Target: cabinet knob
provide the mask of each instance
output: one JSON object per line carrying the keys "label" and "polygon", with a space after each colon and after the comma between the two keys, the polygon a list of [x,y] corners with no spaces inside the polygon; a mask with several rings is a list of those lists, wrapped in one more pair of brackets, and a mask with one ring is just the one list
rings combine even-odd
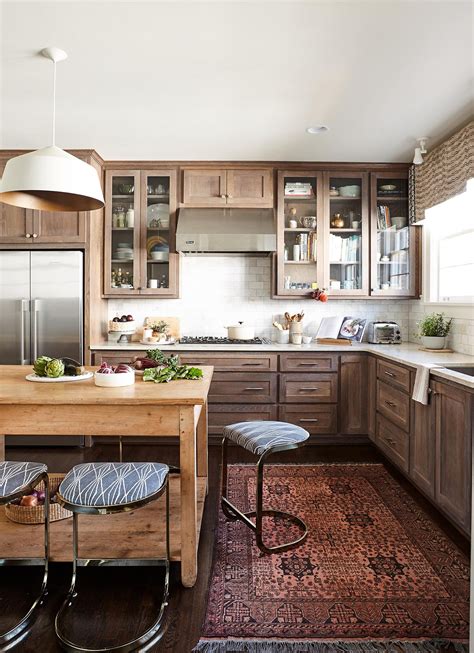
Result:
{"label": "cabinet knob", "polygon": [[225,194],[221,194],[220,196],[223,200],[224,198],[225,200],[226,196]]}
{"label": "cabinet knob", "polygon": [[38,237],[38,234],[34,233],[32,234],[32,238],[34,238],[34,239]]}
{"label": "cabinet knob", "polygon": [[27,233],[25,235],[26,238],[31,238],[31,234]]}

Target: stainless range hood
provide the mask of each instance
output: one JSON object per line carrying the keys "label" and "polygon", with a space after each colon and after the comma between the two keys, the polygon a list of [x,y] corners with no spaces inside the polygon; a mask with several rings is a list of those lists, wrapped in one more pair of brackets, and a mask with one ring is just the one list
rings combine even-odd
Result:
{"label": "stainless range hood", "polygon": [[183,208],[179,210],[176,238],[176,247],[179,252],[190,255],[205,254],[268,254],[276,251],[276,229],[273,209],[217,208]]}

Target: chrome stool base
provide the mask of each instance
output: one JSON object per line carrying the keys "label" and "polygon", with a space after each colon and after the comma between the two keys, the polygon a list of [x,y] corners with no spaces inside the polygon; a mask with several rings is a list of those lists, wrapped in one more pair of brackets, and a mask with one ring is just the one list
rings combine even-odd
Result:
{"label": "chrome stool base", "polygon": [[[165,631],[163,625],[165,610],[168,605],[169,591],[170,559],[169,501],[169,485],[167,477],[165,484],[158,493],[144,501],[137,502],[135,506],[128,504],[125,508],[111,507],[105,510],[86,507],[71,506],[58,498],[59,502],[67,508],[74,510],[73,515],[73,571],[71,585],[68,593],[56,616],[55,623],[55,629],[56,635],[62,648],[69,653],[126,653],[139,650],[144,646],[157,643],[162,637]],[[68,638],[63,629],[63,621],[68,610],[74,608],[74,602],[78,595],[76,588],[77,570],[78,566],[102,566],[109,563],[111,564],[118,559],[91,560],[78,558],[78,513],[93,514],[114,514],[120,512],[126,512],[140,507],[153,500],[159,499],[164,492],[166,496],[166,559],[155,558],[149,562],[162,562],[165,568],[165,577],[163,587],[163,594],[159,611],[157,618],[151,627],[139,636],[125,643],[111,647],[89,648],[74,642]],[[79,565],[80,561],[84,565]]]}
{"label": "chrome stool base", "polygon": [[[228,519],[241,521],[255,532],[257,546],[264,554],[280,553],[295,548],[305,540],[308,534],[307,524],[300,518],[288,513],[271,509],[263,509],[263,479],[264,467],[267,457],[275,453],[297,448],[302,445],[285,445],[268,449],[258,458],[257,467],[256,510],[245,513],[241,511],[228,500],[227,496],[227,438],[223,438],[222,445],[222,483],[221,506],[223,513]],[[263,526],[262,521],[265,516],[275,517],[285,519],[299,527],[303,533],[295,540],[272,547],[266,546],[263,540]],[[255,516],[255,523],[250,519]]]}
{"label": "chrome stool base", "polygon": [[[43,480],[45,487],[45,492],[44,515],[45,519],[44,546],[45,556],[41,559],[44,566],[44,571],[40,591],[34,600],[29,609],[20,622],[6,632],[0,634],[0,643],[1,651],[8,644],[12,646],[15,644],[15,640],[20,640],[25,635],[28,628],[32,623],[36,615],[36,611],[43,603],[47,595],[47,585],[49,569],[49,508],[50,496],[48,480],[48,473],[42,473],[20,491],[14,494],[0,498],[0,505],[3,505],[23,496],[26,493],[32,490]],[[1,561],[0,566],[7,566],[15,564],[15,558],[7,559]],[[29,560],[22,560],[23,564],[33,564],[37,558]]]}

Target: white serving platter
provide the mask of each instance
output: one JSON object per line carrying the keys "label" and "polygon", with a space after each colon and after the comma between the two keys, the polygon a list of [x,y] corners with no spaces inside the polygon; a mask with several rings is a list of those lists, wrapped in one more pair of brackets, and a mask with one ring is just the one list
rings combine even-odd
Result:
{"label": "white serving platter", "polygon": [[62,376],[57,378],[41,377],[35,374],[29,374],[25,376],[26,380],[34,382],[47,383],[69,382],[78,381],[89,379],[93,377],[93,372],[85,372],[84,374],[76,376]]}

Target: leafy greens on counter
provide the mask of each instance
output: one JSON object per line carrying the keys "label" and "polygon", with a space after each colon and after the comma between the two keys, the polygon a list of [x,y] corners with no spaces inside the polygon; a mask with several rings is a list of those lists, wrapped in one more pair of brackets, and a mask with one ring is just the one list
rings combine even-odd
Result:
{"label": "leafy greens on counter", "polygon": [[196,380],[202,378],[203,374],[202,369],[179,364],[179,357],[176,355],[166,357],[163,352],[157,349],[147,351],[147,357],[163,365],[162,367],[149,368],[144,370],[143,375],[143,381],[152,381],[156,383],[167,383],[173,380]]}

